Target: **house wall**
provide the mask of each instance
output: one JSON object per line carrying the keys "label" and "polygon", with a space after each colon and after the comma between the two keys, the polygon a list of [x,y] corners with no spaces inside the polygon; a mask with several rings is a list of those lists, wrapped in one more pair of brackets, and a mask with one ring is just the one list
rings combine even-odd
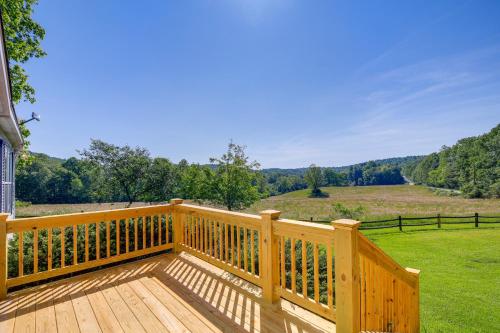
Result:
{"label": "house wall", "polygon": [[3,213],[8,213],[15,217],[15,152],[9,143],[4,137],[0,135],[0,205],[0,211]]}

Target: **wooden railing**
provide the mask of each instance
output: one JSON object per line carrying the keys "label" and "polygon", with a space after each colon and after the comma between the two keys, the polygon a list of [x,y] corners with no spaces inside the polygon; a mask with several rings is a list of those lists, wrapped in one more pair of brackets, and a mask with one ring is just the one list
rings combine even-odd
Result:
{"label": "wooden railing", "polygon": [[5,294],[5,289],[70,273],[125,260],[136,257],[168,249],[173,247],[171,218],[172,204],[146,207],[62,215],[21,219],[17,220],[7,220],[5,215],[0,231],[2,242],[13,240],[17,242],[17,248],[10,248],[8,252],[4,243],[0,253],[2,267],[6,267],[7,258],[15,259],[16,263],[10,260],[10,275],[7,270],[1,274],[4,279],[0,292]]}
{"label": "wooden railing", "polygon": [[[335,322],[337,332],[383,331],[392,332],[419,332],[419,279],[417,270],[404,269],[358,231],[360,222],[349,220],[338,220],[329,225],[323,225],[278,218],[281,212],[269,210],[261,212],[260,216],[226,211],[181,203],[182,199],[173,199],[169,205],[14,220],[7,220],[7,215],[0,215],[0,298],[5,297],[8,289],[17,286],[165,250],[185,251],[261,287],[263,299],[272,305],[283,298]],[[8,240],[13,244],[17,242],[16,247],[7,247]]]}
{"label": "wooden railing", "polygon": [[276,268],[280,283],[276,286],[280,296],[334,321],[335,319],[334,296],[334,267],[333,258],[334,230],[332,226],[327,226],[283,219],[279,219],[273,222],[273,234],[276,246],[279,247],[279,263]]}
{"label": "wooden railing", "polygon": [[419,271],[402,267],[398,264],[364,236],[360,234],[359,239],[360,265],[361,299],[361,330],[366,331],[405,332],[419,332]]}

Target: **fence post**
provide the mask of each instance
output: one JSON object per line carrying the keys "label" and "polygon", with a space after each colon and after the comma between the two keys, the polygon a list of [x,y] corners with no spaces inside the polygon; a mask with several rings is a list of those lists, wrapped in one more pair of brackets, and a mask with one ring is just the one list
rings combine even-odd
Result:
{"label": "fence post", "polygon": [[402,231],[402,218],[400,215],[398,218],[399,223],[398,221],[399,225],[399,230]]}
{"label": "fence post", "polygon": [[479,216],[477,212],[475,214],[475,227],[478,228],[479,224]]}
{"label": "fence post", "polygon": [[279,294],[275,293],[274,286],[279,284],[279,266],[278,262],[279,258],[277,239],[273,234],[273,220],[277,220],[282,212],[274,210],[265,210],[260,212],[262,223],[262,257],[263,297],[266,302],[271,304],[279,301]]}
{"label": "fence post", "polygon": [[7,236],[7,220],[10,214],[6,213],[1,213],[0,216],[0,300],[6,298],[7,292],[7,287],[6,282],[7,284],[8,269]]}
{"label": "fence post", "polygon": [[439,213],[438,212],[437,217],[438,228],[441,228],[441,217]]}
{"label": "fence post", "polygon": [[[170,200],[170,204],[173,205],[172,210],[172,224],[174,252],[177,253],[181,252],[180,251],[180,247],[179,245],[182,241],[183,234],[181,231],[181,226],[182,228],[180,214],[176,206],[182,204],[184,199],[180,199],[176,198]],[[168,224],[167,227],[168,229]]]}
{"label": "fence post", "polygon": [[335,276],[336,321],[336,331],[344,333],[358,333],[360,330],[360,299],[361,295],[360,290],[360,270],[358,244],[358,229],[361,223],[358,221],[342,219],[332,222],[334,229]]}

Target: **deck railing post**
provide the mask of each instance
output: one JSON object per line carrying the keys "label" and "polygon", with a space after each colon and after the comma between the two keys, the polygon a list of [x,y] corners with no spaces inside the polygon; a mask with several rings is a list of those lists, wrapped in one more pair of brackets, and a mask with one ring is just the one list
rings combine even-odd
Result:
{"label": "deck railing post", "polygon": [[352,220],[342,219],[331,222],[334,228],[335,277],[335,284],[336,322],[336,328],[337,332],[348,333],[356,333],[360,332],[360,274],[358,242],[358,229],[361,222]]}
{"label": "deck railing post", "polygon": [[8,269],[7,236],[7,220],[10,214],[6,213],[1,213],[0,216],[0,299],[5,299],[7,294],[7,285]]}
{"label": "deck railing post", "polygon": [[176,198],[170,200],[170,204],[173,205],[172,210],[172,224],[174,252],[176,253],[180,252],[180,244],[182,241],[183,234],[181,230],[182,225],[181,224],[181,217],[179,212],[176,206],[182,204],[184,199],[180,199]]}
{"label": "deck railing post", "polygon": [[406,268],[406,271],[415,276],[417,281],[412,293],[411,304],[409,311],[412,311],[412,332],[420,332],[420,319],[419,292],[420,294],[419,287],[419,282],[420,270],[415,269],[411,268]]}
{"label": "deck railing post", "polygon": [[266,302],[270,303],[274,303],[278,301],[280,297],[277,293],[275,293],[274,287],[279,284],[279,262],[278,264],[279,257],[277,239],[273,234],[273,220],[277,220],[282,212],[274,210],[265,210],[260,213],[262,221],[262,251],[261,258],[263,265],[262,273],[263,283],[263,297]]}

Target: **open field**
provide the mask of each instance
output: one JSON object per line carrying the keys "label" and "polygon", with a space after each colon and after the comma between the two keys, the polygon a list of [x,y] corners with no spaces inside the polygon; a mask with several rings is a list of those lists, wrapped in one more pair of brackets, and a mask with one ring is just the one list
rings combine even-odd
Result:
{"label": "open field", "polygon": [[426,231],[398,232],[387,233],[382,230],[367,232],[368,237],[374,241],[393,258],[404,267],[413,267],[421,270],[420,286],[421,294],[421,332],[500,332],[500,262],[500,227],[483,229],[454,229]]}
{"label": "open field", "polygon": [[365,210],[360,220],[373,220],[398,217],[398,215],[407,216],[434,216],[438,213],[445,215],[472,215],[477,212],[483,215],[500,215],[500,199],[467,199],[459,197],[438,196],[425,186],[396,185],[395,186],[371,186],[349,187],[329,187],[321,189],[329,194],[330,198],[308,198],[309,190],[302,190],[264,199],[250,207],[247,211],[255,213],[265,209],[274,209],[282,211],[282,217],[294,219],[308,219],[312,217],[316,220],[328,220],[334,218],[332,204],[340,203],[349,208],[355,208],[361,205]]}
{"label": "open field", "polygon": [[[123,202],[117,202],[115,203],[97,203],[75,204],[39,204],[22,207],[16,207],[16,218],[52,215],[59,215],[63,214],[106,210],[126,208],[129,203]],[[136,202],[131,205],[131,207],[140,207],[149,205],[148,203],[142,202]]]}

